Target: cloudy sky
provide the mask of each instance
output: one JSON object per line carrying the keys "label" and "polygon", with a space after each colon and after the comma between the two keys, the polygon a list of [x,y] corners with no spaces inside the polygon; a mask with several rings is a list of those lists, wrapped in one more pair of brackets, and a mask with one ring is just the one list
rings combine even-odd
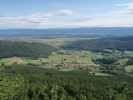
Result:
{"label": "cloudy sky", "polygon": [[46,28],[73,27],[122,27],[133,26],[133,0],[0,0],[0,28]]}

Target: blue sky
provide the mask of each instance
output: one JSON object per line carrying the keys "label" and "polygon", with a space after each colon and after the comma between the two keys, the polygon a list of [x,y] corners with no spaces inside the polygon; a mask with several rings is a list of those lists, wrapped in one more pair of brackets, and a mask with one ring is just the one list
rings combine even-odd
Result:
{"label": "blue sky", "polygon": [[46,28],[67,27],[116,27],[133,26],[133,1],[131,0],[0,0],[0,28]]}

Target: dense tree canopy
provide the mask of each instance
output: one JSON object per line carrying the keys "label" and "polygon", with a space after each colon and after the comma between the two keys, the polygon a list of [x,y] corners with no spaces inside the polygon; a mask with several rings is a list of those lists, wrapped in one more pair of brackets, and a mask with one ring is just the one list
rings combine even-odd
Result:
{"label": "dense tree canopy", "polygon": [[14,56],[25,57],[46,57],[52,52],[56,50],[57,49],[53,47],[46,44],[36,43],[32,43],[20,42],[4,41],[0,41],[0,57],[10,57]]}
{"label": "dense tree canopy", "polygon": [[0,74],[0,96],[1,100],[132,100],[133,98],[133,89],[132,85],[133,83],[132,78],[126,76],[108,77],[101,77],[89,75],[85,72],[72,71],[70,72],[62,72],[50,69],[51,70],[47,69],[37,68],[30,66],[21,66],[16,65],[12,66],[8,66],[3,69]]}
{"label": "dense tree canopy", "polygon": [[81,49],[90,50],[96,50],[94,51],[101,50],[99,51],[106,49],[111,49],[126,50],[133,50],[133,47],[131,46],[133,42],[133,36],[129,37],[125,37],[113,38],[109,38],[95,39],[87,40],[89,39],[85,40],[78,40],[71,43],[69,43],[64,46],[63,47],[63,48],[68,49],[78,49],[83,50]]}

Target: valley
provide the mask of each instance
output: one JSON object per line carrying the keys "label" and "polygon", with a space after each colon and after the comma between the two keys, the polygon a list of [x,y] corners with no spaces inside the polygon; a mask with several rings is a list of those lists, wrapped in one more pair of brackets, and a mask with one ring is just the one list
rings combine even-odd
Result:
{"label": "valley", "polygon": [[112,38],[98,37],[92,38],[88,37],[84,37],[84,34],[81,38],[79,37],[64,37],[66,36],[61,37],[55,35],[56,38],[40,38],[36,37],[32,38],[23,38],[23,37],[8,39],[3,37],[0,41],[0,90],[1,88],[0,95],[0,100],[8,100],[10,97],[10,100],[132,100],[133,96],[133,86],[132,88],[133,80],[132,82],[133,76],[133,50],[131,45],[133,38],[132,36],[128,37],[110,37]]}

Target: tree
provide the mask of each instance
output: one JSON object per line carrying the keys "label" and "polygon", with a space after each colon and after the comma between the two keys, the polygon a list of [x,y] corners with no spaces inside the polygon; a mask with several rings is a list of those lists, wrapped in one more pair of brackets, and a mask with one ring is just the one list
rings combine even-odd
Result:
{"label": "tree", "polygon": [[[20,75],[13,76],[5,75],[7,74],[4,74],[0,75],[0,100],[8,100],[6,99],[14,100],[15,98],[19,98],[17,97],[21,94],[20,93],[24,94],[25,82],[24,78]],[[24,97],[24,95],[20,95],[23,97]]]}

